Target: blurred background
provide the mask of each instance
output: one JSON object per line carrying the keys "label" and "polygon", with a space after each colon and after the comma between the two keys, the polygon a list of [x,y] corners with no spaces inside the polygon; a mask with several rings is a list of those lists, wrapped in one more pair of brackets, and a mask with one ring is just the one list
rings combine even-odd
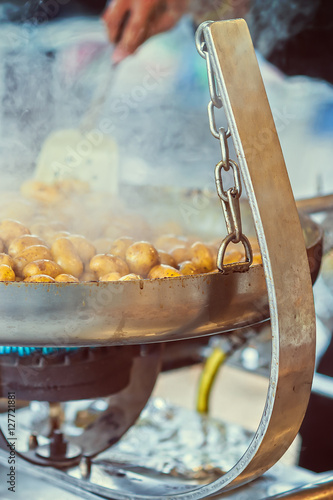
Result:
{"label": "blurred background", "polygon": [[[104,7],[103,3],[48,0],[49,1],[0,2],[1,39],[0,88],[1,115],[0,146],[2,171],[11,178],[18,173],[29,176],[43,142],[51,131],[58,128],[77,127],[102,80],[110,80],[109,92],[93,127],[115,137],[119,148],[121,175],[124,181],[137,184],[167,183],[194,186],[213,186],[213,165],[218,161],[218,150],[209,132],[206,108],[209,97],[205,63],[197,54],[194,43],[194,30],[202,18],[223,18],[245,12],[258,53],[259,61],[295,196],[302,197],[331,192],[333,187],[331,169],[333,122],[332,68],[330,62],[330,28],[332,7],[330,2],[299,0],[290,2],[236,1],[206,3],[199,20],[187,12],[171,30],[148,39],[134,54],[127,58],[116,68],[110,64],[110,49],[105,26],[99,17]],[[219,118],[223,124],[223,111]]]}

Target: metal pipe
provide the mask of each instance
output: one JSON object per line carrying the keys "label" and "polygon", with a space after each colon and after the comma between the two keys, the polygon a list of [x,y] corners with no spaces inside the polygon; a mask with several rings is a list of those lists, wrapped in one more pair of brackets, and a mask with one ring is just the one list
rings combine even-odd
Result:
{"label": "metal pipe", "polygon": [[331,399],[333,399],[333,378],[319,373],[315,373],[312,386],[312,393],[314,393],[325,397]]}
{"label": "metal pipe", "polygon": [[332,500],[333,496],[333,476],[328,477],[316,483],[303,486],[289,491],[275,496],[269,497],[272,500],[286,500],[284,499],[293,500]]}
{"label": "metal pipe", "polygon": [[304,199],[298,200],[297,199],[296,203],[298,210],[306,214],[312,214],[316,213],[332,211],[333,209],[333,195],[331,194],[329,195],[321,196]]}

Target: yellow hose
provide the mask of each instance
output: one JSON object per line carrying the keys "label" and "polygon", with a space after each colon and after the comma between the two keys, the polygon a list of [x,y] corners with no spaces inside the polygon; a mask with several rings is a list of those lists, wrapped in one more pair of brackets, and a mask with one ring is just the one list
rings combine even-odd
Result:
{"label": "yellow hose", "polygon": [[207,414],[209,410],[209,401],[211,390],[217,374],[221,365],[227,360],[227,355],[221,348],[220,346],[215,347],[210,355],[206,361],[200,378],[197,397],[197,410],[199,413],[203,413]]}

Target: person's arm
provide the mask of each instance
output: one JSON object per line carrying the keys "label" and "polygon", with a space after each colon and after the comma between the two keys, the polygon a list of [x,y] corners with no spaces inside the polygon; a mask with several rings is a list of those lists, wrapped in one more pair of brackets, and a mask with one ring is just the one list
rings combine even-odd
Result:
{"label": "person's arm", "polygon": [[114,56],[115,62],[118,62],[134,52],[146,40],[156,34],[171,29],[186,12],[193,14],[194,19],[199,22],[205,18],[219,19],[229,17],[231,12],[237,15],[235,11],[235,6],[239,14],[244,5],[248,6],[249,0],[234,0],[233,2],[226,0],[112,0],[105,12],[103,16],[105,22],[108,30],[110,41],[116,45]]}
{"label": "person's arm", "polygon": [[134,52],[147,39],[156,34],[172,28],[188,9],[190,0],[113,0],[104,13],[103,18],[107,26],[110,41],[117,45],[114,54],[114,61],[118,62]]}

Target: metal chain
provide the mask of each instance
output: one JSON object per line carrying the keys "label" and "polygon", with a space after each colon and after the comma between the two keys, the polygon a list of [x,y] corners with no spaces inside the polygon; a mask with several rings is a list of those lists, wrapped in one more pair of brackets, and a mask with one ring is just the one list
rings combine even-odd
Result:
{"label": "metal chain", "polygon": [[[242,231],[241,215],[239,199],[242,192],[242,188],[240,172],[238,164],[229,158],[229,153],[228,138],[232,136],[229,128],[226,130],[222,127],[217,128],[215,114],[215,109],[219,109],[223,107],[223,103],[217,88],[216,80],[212,65],[211,55],[209,53],[204,35],[204,29],[213,21],[206,21],[200,25],[196,33],[196,46],[199,53],[206,61],[209,88],[211,100],[208,105],[208,114],[210,130],[212,134],[220,143],[222,160],[215,166],[215,179],[217,192],[220,199],[226,223],[228,234],[221,244],[218,252],[217,261],[217,266],[220,271],[224,273],[238,271],[243,272],[248,270],[253,260],[252,249],[249,241]],[[245,262],[240,262],[229,264],[224,264],[224,260],[228,245],[232,242],[235,244],[241,242],[244,248],[246,258]],[[230,167],[233,171],[234,185],[227,190],[224,189],[223,180],[223,173],[230,170]]]}

